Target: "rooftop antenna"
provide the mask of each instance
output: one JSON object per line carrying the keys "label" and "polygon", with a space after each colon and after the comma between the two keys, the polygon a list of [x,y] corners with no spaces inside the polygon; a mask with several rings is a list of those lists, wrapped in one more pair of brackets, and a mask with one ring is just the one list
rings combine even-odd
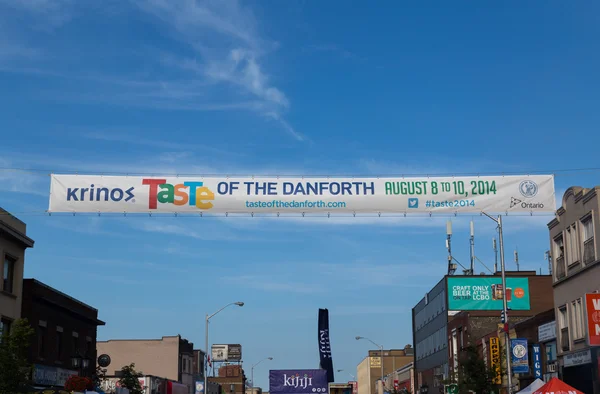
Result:
{"label": "rooftop antenna", "polygon": [[548,269],[549,275],[552,275],[552,260],[551,255],[549,250],[548,249],[545,253],[545,260],[549,261],[548,262]]}
{"label": "rooftop antenna", "polygon": [[517,271],[520,271],[519,260],[518,254],[518,250],[516,248],[514,252],[514,257],[517,269]]}
{"label": "rooftop antenna", "polygon": [[448,251],[448,275],[454,275],[456,271],[457,266],[453,263],[453,259],[451,249],[452,226],[452,222],[448,220],[447,222],[446,229],[447,236],[446,243],[446,247]]}
{"label": "rooftop antenna", "polygon": [[448,275],[454,275],[457,268],[457,264],[453,263],[455,262],[463,268],[463,272],[467,273],[468,269],[462,265],[459,261],[452,256],[451,248],[452,226],[451,221],[447,221],[447,229],[446,227],[447,232],[446,247],[448,251]]}
{"label": "rooftop antenna", "polygon": [[470,270],[468,274],[470,275],[474,275],[474,264],[475,260],[474,243],[474,223],[471,219],[470,224]]}
{"label": "rooftop antenna", "polygon": [[494,270],[494,274],[498,272],[498,254],[497,243],[496,238],[493,238],[493,248],[495,256]]}

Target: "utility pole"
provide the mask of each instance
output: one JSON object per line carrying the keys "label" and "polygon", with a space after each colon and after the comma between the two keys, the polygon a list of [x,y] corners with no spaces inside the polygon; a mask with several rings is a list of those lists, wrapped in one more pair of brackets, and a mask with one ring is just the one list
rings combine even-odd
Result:
{"label": "utility pole", "polygon": [[497,273],[498,271],[498,251],[497,247],[496,238],[493,238],[493,248],[495,256],[494,273]]}
{"label": "utility pole", "polygon": [[475,260],[474,245],[474,223],[472,220],[470,223],[470,271],[469,275],[474,275],[474,264]]}
{"label": "utility pole", "polygon": [[512,379],[511,356],[510,345],[509,324],[508,307],[506,295],[506,289],[507,287],[506,282],[505,259],[504,252],[503,235],[502,216],[500,215],[496,218],[493,217],[484,212],[481,213],[486,216],[498,224],[500,259],[502,281],[503,299],[504,330],[505,334],[505,344],[507,371],[507,394],[512,394]]}

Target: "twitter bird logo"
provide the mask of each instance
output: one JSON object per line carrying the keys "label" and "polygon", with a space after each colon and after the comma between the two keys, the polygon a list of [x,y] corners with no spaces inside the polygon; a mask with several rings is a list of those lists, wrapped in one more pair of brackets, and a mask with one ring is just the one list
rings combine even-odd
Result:
{"label": "twitter bird logo", "polygon": [[411,208],[418,208],[419,204],[419,202],[418,198],[409,198],[408,201],[408,207]]}

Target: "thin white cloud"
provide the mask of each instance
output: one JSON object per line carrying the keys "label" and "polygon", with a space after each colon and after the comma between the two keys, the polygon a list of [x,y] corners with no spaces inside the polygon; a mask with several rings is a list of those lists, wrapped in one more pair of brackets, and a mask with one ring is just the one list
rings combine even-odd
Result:
{"label": "thin white cloud", "polygon": [[0,0],[0,5],[9,9],[26,12],[33,18],[30,25],[32,28],[45,31],[48,31],[61,26],[68,22],[72,17],[72,7],[74,4],[74,0],[20,0],[16,1],[10,0]]}
{"label": "thin white cloud", "polygon": [[259,275],[254,274],[250,275],[223,276],[219,279],[222,281],[234,285],[256,290],[259,290],[269,292],[286,292],[306,294],[313,294],[325,291],[324,287],[309,283],[304,283],[301,281],[290,281],[288,277],[282,276],[280,277],[272,275]]}
{"label": "thin white cloud", "polygon": [[280,123],[281,127],[299,142],[306,139],[292,127],[283,117],[283,112],[289,108],[290,104],[286,94],[270,82],[270,77],[264,70],[263,59],[267,51],[267,43],[257,32],[257,22],[252,12],[235,0],[225,0],[217,2],[189,0],[140,0],[135,2],[143,10],[153,15],[177,33],[174,35],[194,49],[196,58],[180,57],[166,53],[162,57],[163,62],[172,65],[188,72],[196,78],[206,79],[215,83],[224,83],[240,89],[243,94],[251,95],[260,102],[253,110]]}
{"label": "thin white cloud", "polygon": [[[156,218],[153,220],[149,220],[141,218],[137,218],[126,221],[130,226],[138,230],[154,233],[176,236],[181,236],[206,241],[236,241],[247,240],[248,238],[240,236],[230,231],[222,231],[212,228],[210,230],[198,223],[194,226],[188,223],[169,221],[164,218]],[[200,231],[204,229],[206,231]]]}

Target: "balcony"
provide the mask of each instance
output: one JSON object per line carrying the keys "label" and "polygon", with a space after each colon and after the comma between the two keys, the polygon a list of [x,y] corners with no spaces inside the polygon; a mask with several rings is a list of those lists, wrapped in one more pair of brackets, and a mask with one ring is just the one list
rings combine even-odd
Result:
{"label": "balcony", "polygon": [[587,265],[592,263],[596,260],[595,251],[594,237],[591,237],[584,242],[583,261],[584,264]]}
{"label": "balcony", "polygon": [[556,280],[559,280],[565,278],[566,274],[565,266],[564,261],[564,256],[561,256],[555,259],[555,266]]}
{"label": "balcony", "polygon": [[570,349],[569,329],[567,327],[561,329],[561,336],[560,340],[561,344],[561,347],[563,351],[569,351]]}

